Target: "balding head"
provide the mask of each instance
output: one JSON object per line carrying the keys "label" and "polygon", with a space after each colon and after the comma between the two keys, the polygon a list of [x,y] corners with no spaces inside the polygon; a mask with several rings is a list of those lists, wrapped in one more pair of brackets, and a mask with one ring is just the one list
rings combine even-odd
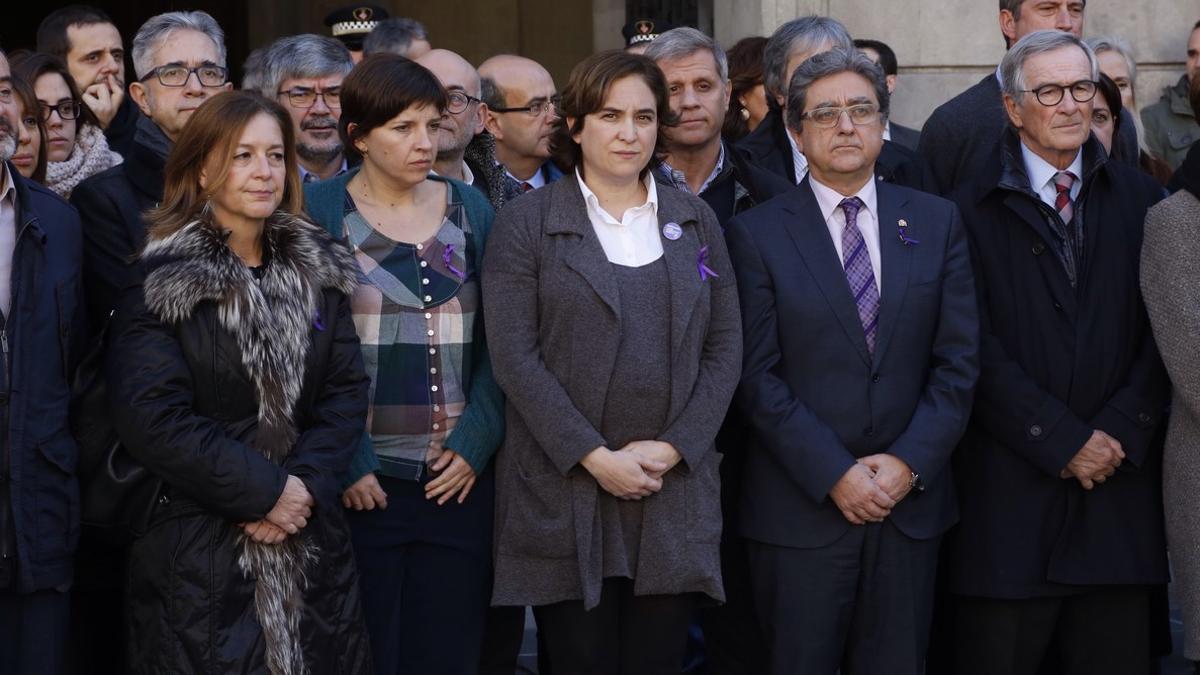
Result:
{"label": "balding head", "polygon": [[452,91],[456,88],[474,97],[480,97],[480,75],[471,64],[455,52],[444,49],[433,49],[416,59],[416,62],[433,72],[447,90]]}
{"label": "balding head", "polygon": [[417,58],[415,62],[433,72],[447,92],[449,99],[447,109],[440,128],[436,171],[443,174],[454,171],[461,164],[466,148],[474,137],[483,130],[487,108],[480,103],[480,77],[474,68],[457,53],[443,49],[434,49]]}
{"label": "balding head", "polygon": [[550,156],[550,140],[557,117],[552,103],[558,98],[553,80],[548,71],[534,60],[514,55],[497,55],[480,64],[482,98],[489,108],[487,119],[487,130],[495,137],[497,157],[513,174],[523,180]]}

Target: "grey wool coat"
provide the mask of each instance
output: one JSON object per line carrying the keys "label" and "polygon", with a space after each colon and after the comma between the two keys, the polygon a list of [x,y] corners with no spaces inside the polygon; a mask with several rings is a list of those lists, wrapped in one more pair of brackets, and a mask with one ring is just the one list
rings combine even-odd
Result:
{"label": "grey wool coat", "polygon": [[1172,401],[1163,463],[1163,491],[1167,534],[1178,595],[1184,621],[1184,656],[1191,660],[1200,660],[1200,520],[1196,516],[1200,503],[1200,352],[1196,345],[1200,330],[1200,200],[1185,189],[1149,209],[1145,222],[1141,264],[1141,286],[1156,342],[1172,383]]}
{"label": "grey wool coat", "polygon": [[[511,201],[496,219],[482,276],[486,325],[495,376],[507,397],[507,439],[497,456],[496,553],[493,605],[540,605],[582,599],[587,609],[599,604],[603,555],[598,500],[602,487],[578,462],[593,449],[608,445],[600,431],[620,342],[622,314],[616,278],[590,222],[578,183],[572,176]],[[672,443],[683,460],[665,475],[661,491],[645,499],[634,589],[636,595],[699,592],[723,601],[719,553],[721,525],[718,455],[712,446],[740,376],[742,341],[735,281],[720,227],[708,206],[696,196],[666,188],[659,190],[658,222],[681,225],[683,235],[674,241],[662,236],[670,297],[670,399],[666,427],[656,440]],[[698,268],[704,246],[713,276],[702,279]]]}

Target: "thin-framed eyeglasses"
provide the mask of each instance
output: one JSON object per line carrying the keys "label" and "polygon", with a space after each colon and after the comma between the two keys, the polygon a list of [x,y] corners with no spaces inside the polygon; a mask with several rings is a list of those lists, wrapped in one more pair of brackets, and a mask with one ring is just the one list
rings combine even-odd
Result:
{"label": "thin-framed eyeglasses", "polygon": [[489,108],[490,111],[502,113],[519,112],[527,113],[531,117],[537,117],[541,115],[545,112],[553,112],[560,109],[561,102],[561,98],[557,95],[548,99],[536,101],[526,106],[520,107],[501,107]]}
{"label": "thin-framed eyeglasses", "polygon": [[1049,107],[1056,106],[1063,100],[1065,91],[1069,89],[1073,100],[1080,103],[1091,101],[1095,96],[1097,89],[1096,82],[1089,80],[1081,80],[1068,85],[1046,84],[1031,90],[1025,89],[1019,90],[1024,93],[1033,93],[1040,104]]}
{"label": "thin-framed eyeglasses", "polygon": [[223,67],[212,65],[204,65],[192,68],[182,65],[172,64],[155,67],[140,79],[144,82],[154,75],[162,85],[168,87],[184,87],[191,75],[195,73],[200,84],[205,87],[217,87],[225,84],[229,70]]}
{"label": "thin-framed eyeglasses", "polygon": [[463,113],[472,102],[481,102],[479,98],[472,96],[460,91],[450,91],[447,96],[447,103],[446,112],[453,114]]}
{"label": "thin-framed eyeglasses", "polygon": [[288,90],[280,90],[277,95],[286,95],[291,106],[300,109],[311,108],[315,103],[319,95],[327,108],[334,109],[340,109],[340,87],[333,87],[320,91],[310,88],[299,87]]}
{"label": "thin-framed eyeglasses", "polygon": [[44,121],[49,121],[53,113],[57,112],[59,116],[62,120],[72,120],[78,118],[81,112],[81,103],[71,100],[63,100],[56,104],[52,105],[39,102],[40,115]]}
{"label": "thin-framed eyeglasses", "polygon": [[838,125],[843,113],[847,114],[852,124],[858,126],[869,125],[879,120],[880,110],[878,105],[865,103],[842,107],[832,107],[816,108],[801,115],[801,119],[807,119],[820,128],[831,128]]}

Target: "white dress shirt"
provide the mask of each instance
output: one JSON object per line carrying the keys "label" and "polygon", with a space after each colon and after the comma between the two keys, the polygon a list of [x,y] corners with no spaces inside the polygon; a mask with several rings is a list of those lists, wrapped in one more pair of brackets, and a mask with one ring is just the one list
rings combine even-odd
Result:
{"label": "white dress shirt", "polygon": [[6,163],[0,162],[0,233],[0,310],[7,319],[11,305],[11,280],[17,232],[16,195],[15,185]]}
{"label": "white dress shirt", "polygon": [[519,185],[524,183],[528,183],[532,189],[537,189],[545,186],[547,183],[541,166],[529,179],[525,180],[518,178],[506,169],[505,169],[507,176],[513,180]]}
{"label": "white dress shirt", "polygon": [[791,148],[794,167],[795,181],[798,185],[807,173],[808,165],[806,158],[800,150],[790,130],[785,132]]}
{"label": "white dress shirt", "polygon": [[[1030,182],[1030,186],[1039,196],[1044,203],[1054,209],[1057,196],[1057,190],[1053,179],[1059,170],[1034,153],[1022,142],[1021,147],[1025,168]],[[1081,190],[1082,168],[1082,150],[1081,148],[1066,171],[1076,176],[1070,188],[1070,196],[1073,202],[1077,199]]]}
{"label": "white dress shirt", "polygon": [[659,231],[657,213],[657,193],[654,179],[648,172],[644,182],[647,189],[647,201],[642,205],[627,209],[619,221],[600,206],[598,198],[587,186],[577,169],[576,176],[587,207],[587,214],[609,262],[628,267],[640,267],[655,261],[664,254]]}
{"label": "white dress shirt", "polygon": [[[875,181],[873,177],[855,194],[864,204],[858,212],[856,222],[862,234],[871,263],[877,290],[882,298],[880,236],[880,229],[878,221],[877,196]],[[842,235],[846,225],[845,211],[838,206],[846,197],[810,176],[809,181],[838,256],[839,267],[843,262]]]}

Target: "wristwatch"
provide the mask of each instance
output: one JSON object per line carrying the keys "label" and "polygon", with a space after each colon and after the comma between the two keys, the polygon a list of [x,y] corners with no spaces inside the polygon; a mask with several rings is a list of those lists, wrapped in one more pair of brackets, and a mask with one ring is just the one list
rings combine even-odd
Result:
{"label": "wristwatch", "polygon": [[910,490],[915,490],[918,492],[924,492],[925,486],[919,474],[915,472],[911,472],[910,485],[909,484]]}

